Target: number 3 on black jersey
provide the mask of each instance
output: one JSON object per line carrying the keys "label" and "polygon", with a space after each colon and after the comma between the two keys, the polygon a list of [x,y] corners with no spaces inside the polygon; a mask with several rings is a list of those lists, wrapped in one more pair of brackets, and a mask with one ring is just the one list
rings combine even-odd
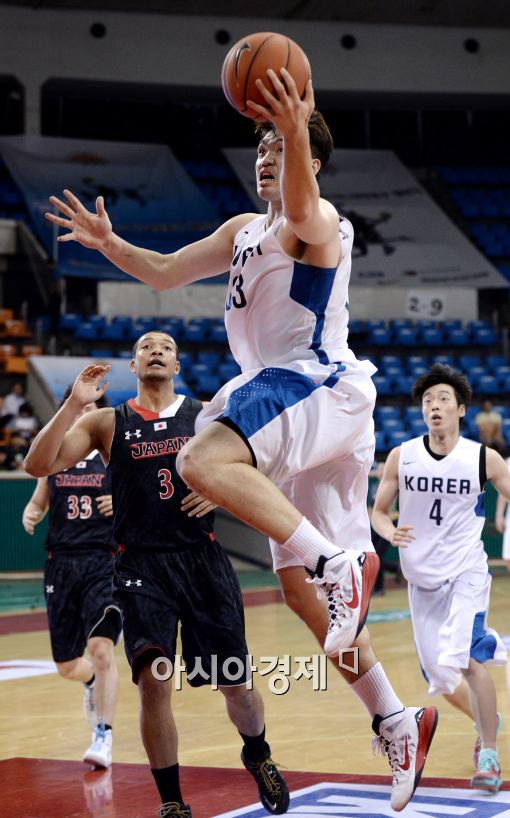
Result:
{"label": "number 3 on black jersey", "polygon": [[434,501],[430,511],[429,518],[435,521],[438,526],[440,525],[443,518],[441,515],[441,499],[437,498]]}
{"label": "number 3 on black jersey", "polygon": [[172,473],[167,469],[164,468],[159,470],[158,475],[160,481],[160,485],[162,489],[159,493],[160,499],[165,500],[170,499],[174,493],[174,486],[172,482]]}

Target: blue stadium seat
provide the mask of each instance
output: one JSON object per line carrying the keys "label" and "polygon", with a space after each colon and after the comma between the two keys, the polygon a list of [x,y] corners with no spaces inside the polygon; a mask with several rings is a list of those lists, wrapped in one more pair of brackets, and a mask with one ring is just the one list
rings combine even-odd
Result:
{"label": "blue stadium seat", "polygon": [[59,327],[64,330],[74,330],[78,324],[82,322],[82,318],[80,314],[76,313],[65,313],[60,315],[59,322]]}
{"label": "blue stadium seat", "polygon": [[100,330],[95,323],[86,321],[82,321],[75,327],[74,336],[75,338],[85,340],[97,340],[100,336]]}
{"label": "blue stadium seat", "polygon": [[409,368],[417,366],[421,366],[429,369],[429,360],[427,355],[414,355],[414,354],[406,357],[407,364]]}
{"label": "blue stadium seat", "polygon": [[202,319],[192,319],[185,324],[183,328],[183,336],[185,340],[194,343],[203,343],[208,339],[209,329],[209,321],[206,317]]}
{"label": "blue stadium seat", "polygon": [[170,335],[176,340],[181,335],[183,331],[184,323],[183,319],[179,317],[166,317],[160,322],[159,326],[162,331]]}
{"label": "blue stadium seat", "polygon": [[479,354],[472,353],[474,354],[465,354],[459,355],[458,361],[460,366],[463,371],[467,371],[476,366],[481,366],[481,359]]}
{"label": "blue stadium seat", "polygon": [[400,445],[409,438],[409,432],[403,431],[396,431],[387,435],[387,444],[389,449],[392,449]]}
{"label": "blue stadium seat", "polygon": [[415,347],[418,343],[418,330],[414,327],[407,327],[403,326],[395,328],[395,342],[399,345],[410,347]]}
{"label": "blue stadium seat", "polygon": [[211,326],[210,330],[210,334],[209,338],[211,342],[226,345],[228,342],[228,338],[226,329],[222,321],[222,324],[215,323]]}
{"label": "blue stadium seat", "polygon": [[179,350],[179,359],[181,366],[186,372],[193,367],[194,355],[190,351],[186,350]]}
{"label": "blue stadium seat", "polygon": [[375,374],[373,377],[373,381],[379,396],[389,396],[393,394],[393,380],[383,375]]}
{"label": "blue stadium seat", "polygon": [[127,325],[122,322],[114,322],[105,325],[102,330],[102,337],[107,340],[118,341],[122,341],[127,337],[129,325]]}
{"label": "blue stadium seat", "polygon": [[441,354],[443,355],[434,355],[432,358],[432,363],[437,363],[449,366],[455,368],[456,364],[456,360],[454,355],[447,355]]}
{"label": "blue stadium seat", "polygon": [[428,430],[426,425],[422,418],[417,418],[410,421],[409,426],[410,431],[412,436],[417,437],[422,435],[427,434]]}
{"label": "blue stadium seat", "polygon": [[222,385],[221,380],[218,375],[209,373],[199,373],[197,377],[194,371],[194,382],[195,388],[197,392],[212,395],[216,393]]}
{"label": "blue stadium seat", "polygon": [[231,380],[235,377],[240,374],[240,369],[236,362],[226,362],[219,364],[217,372],[223,383],[225,383]]}
{"label": "blue stadium seat", "polygon": [[392,405],[388,405],[384,404],[376,403],[374,414],[376,420],[379,424],[383,423],[385,419],[392,418],[401,418],[401,412],[400,407]]}
{"label": "blue stadium seat", "polygon": [[509,362],[508,361],[505,355],[488,355],[485,359],[489,367],[494,371],[501,367],[507,366]]}
{"label": "blue stadium seat", "polygon": [[409,375],[403,375],[395,381],[395,394],[410,396],[411,390],[415,380],[416,380],[413,376]]}
{"label": "blue stadium seat", "polygon": [[450,345],[463,347],[469,345],[470,339],[470,335],[469,331],[465,328],[453,328],[448,330],[446,339],[446,343]]}
{"label": "blue stadium seat", "polygon": [[473,340],[475,344],[487,346],[494,345],[498,343],[498,335],[496,331],[492,328],[476,327],[473,332]]}
{"label": "blue stadium seat", "polygon": [[404,408],[404,417],[409,426],[411,422],[417,420],[422,420],[422,410],[420,406],[414,405],[409,405]]}
{"label": "blue stadium seat", "polygon": [[389,366],[397,366],[402,368],[402,356],[398,355],[382,355],[380,359],[381,368],[385,369]]}
{"label": "blue stadium seat", "polygon": [[392,341],[392,332],[390,328],[385,326],[377,326],[373,327],[369,327],[368,333],[369,335],[369,342],[374,345],[378,346],[389,345]]}
{"label": "blue stadium seat", "polygon": [[380,420],[378,426],[388,435],[398,431],[402,431],[406,428],[401,418],[388,418]]}
{"label": "blue stadium seat", "polygon": [[382,452],[386,451],[387,447],[386,440],[386,433],[382,430],[375,430],[375,447],[376,451]]}
{"label": "blue stadium seat", "polygon": [[89,351],[90,357],[101,360],[104,359],[114,357],[112,349],[108,348],[103,349],[99,348],[94,348]]}
{"label": "blue stadium seat", "polygon": [[482,395],[499,395],[504,389],[500,383],[499,379],[492,375],[486,375],[488,374],[478,377],[477,384],[477,391]]}
{"label": "blue stadium seat", "polygon": [[132,350],[127,350],[123,349],[125,350],[119,350],[117,353],[117,357],[123,359],[131,360],[132,358]]}
{"label": "blue stadium seat", "polygon": [[216,369],[220,362],[220,355],[217,351],[213,350],[202,350],[197,353],[196,362],[201,364],[205,364],[211,369]]}
{"label": "blue stadium seat", "polygon": [[437,327],[426,327],[421,330],[421,338],[423,343],[427,346],[443,346],[444,342],[444,334],[442,330]]}

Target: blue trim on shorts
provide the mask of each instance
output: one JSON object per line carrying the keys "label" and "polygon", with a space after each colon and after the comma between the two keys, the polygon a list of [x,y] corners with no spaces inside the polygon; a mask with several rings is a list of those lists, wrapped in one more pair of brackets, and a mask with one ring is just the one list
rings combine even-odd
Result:
{"label": "blue trim on shorts", "polygon": [[475,516],[480,517],[486,517],[485,510],[485,502],[486,492],[482,491],[478,496],[474,511],[475,512]]}
{"label": "blue trim on shorts", "polygon": [[261,429],[288,409],[308,397],[322,385],[314,383],[308,376],[282,368],[264,368],[254,378],[232,391],[222,414],[236,425],[248,439]]}
{"label": "blue trim on shorts", "polygon": [[483,663],[494,658],[497,645],[497,640],[493,635],[487,633],[484,626],[485,622],[485,612],[482,611],[475,614],[473,625],[470,653],[470,657],[474,658],[478,662]]}
{"label": "blue trim on shorts", "polygon": [[310,348],[316,353],[320,363],[329,364],[329,359],[325,351],[321,349],[322,335],[327,307],[331,294],[337,270],[337,268],[324,268],[306,264],[295,261],[289,295],[297,303],[313,312],[316,318],[316,323]]}

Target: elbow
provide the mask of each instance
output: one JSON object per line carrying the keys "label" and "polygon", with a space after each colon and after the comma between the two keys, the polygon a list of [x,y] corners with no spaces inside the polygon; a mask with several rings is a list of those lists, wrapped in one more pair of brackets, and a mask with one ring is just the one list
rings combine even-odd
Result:
{"label": "elbow", "polygon": [[28,453],[23,462],[23,468],[26,473],[34,477],[38,478],[47,476],[48,472],[42,469],[41,466],[33,462],[33,457],[32,459]]}

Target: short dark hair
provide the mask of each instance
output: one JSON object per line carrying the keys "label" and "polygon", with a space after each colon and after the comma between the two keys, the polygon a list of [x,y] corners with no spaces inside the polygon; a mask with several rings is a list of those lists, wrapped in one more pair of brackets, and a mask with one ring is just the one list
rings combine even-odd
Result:
{"label": "short dark hair", "polygon": [[176,355],[176,360],[179,360],[179,349],[177,343],[174,338],[164,331],[158,330],[152,330],[142,334],[135,342],[132,349],[132,356],[133,360],[136,357],[138,344],[141,339],[146,335],[151,334],[149,333],[154,332],[167,335],[168,337],[172,339],[175,345]]}
{"label": "short dark hair", "polygon": [[472,389],[465,375],[459,371],[445,364],[436,363],[431,367],[429,371],[416,380],[412,387],[411,393],[413,398],[417,403],[421,403],[424,393],[433,386],[440,384],[445,384],[450,385],[453,389],[456,397],[457,405],[463,405],[468,406],[472,399]]}
{"label": "short dark hair", "polygon": [[[107,396],[108,395],[104,394],[95,400],[97,408],[103,408],[109,406],[109,401]],[[62,407],[65,402],[70,396],[73,388],[73,384],[71,384],[66,387],[66,389],[59,403],[58,410]]]}
{"label": "short dark hair", "polygon": [[[321,171],[325,168],[329,160],[334,147],[333,139],[328,126],[323,116],[318,110],[314,110],[308,122],[308,128],[312,158],[319,159],[321,164]],[[269,132],[275,131],[275,127],[273,123],[269,121],[257,122],[255,128],[255,133],[261,141]]]}

